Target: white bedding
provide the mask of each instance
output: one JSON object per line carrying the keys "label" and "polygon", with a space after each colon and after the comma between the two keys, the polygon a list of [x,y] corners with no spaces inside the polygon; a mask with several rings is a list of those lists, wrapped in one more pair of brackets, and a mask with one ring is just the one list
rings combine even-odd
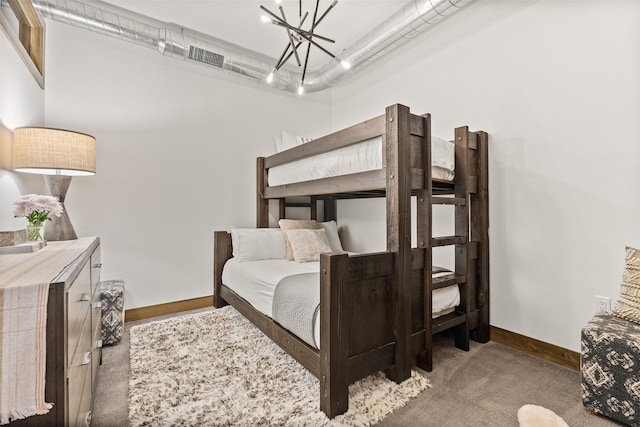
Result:
{"label": "white bedding", "polygon": [[[303,273],[310,273],[319,271],[319,262],[299,263],[282,259],[261,260],[248,262],[239,262],[236,258],[231,258],[225,263],[222,274],[222,283],[251,304],[263,314],[272,318],[272,303],[276,285],[286,276]],[[452,311],[460,302],[459,290],[457,284],[448,287],[434,290],[432,300],[432,317],[437,317]],[[319,316],[314,326],[316,343],[320,343],[320,325]]]}
{"label": "white bedding", "polygon": [[[335,150],[270,168],[268,172],[268,186],[274,186],[306,181],[323,178],[380,169],[382,168],[382,136],[367,140]],[[441,180],[452,181],[454,177],[454,144],[436,137],[432,137],[431,151],[432,159],[432,178]]]}

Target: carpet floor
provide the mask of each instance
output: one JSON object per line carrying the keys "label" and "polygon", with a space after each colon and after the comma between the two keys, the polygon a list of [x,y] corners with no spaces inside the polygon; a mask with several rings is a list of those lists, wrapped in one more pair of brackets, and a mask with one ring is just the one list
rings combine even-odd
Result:
{"label": "carpet floor", "polygon": [[[434,371],[426,374],[432,386],[381,421],[377,426],[405,426],[409,427],[426,426],[449,427],[466,426],[518,426],[517,411],[525,404],[539,405],[551,410],[561,417],[572,427],[588,427],[615,426],[619,424],[605,418],[589,414],[582,405],[580,395],[580,373],[492,342],[481,344],[472,342],[470,352],[455,349],[452,336],[441,334],[435,337],[434,360]],[[126,323],[124,336],[120,343],[103,349],[103,363],[98,372],[98,378],[91,427],[128,427],[129,362],[130,328],[157,320],[157,319]],[[194,312],[208,311],[212,309],[202,309]]]}

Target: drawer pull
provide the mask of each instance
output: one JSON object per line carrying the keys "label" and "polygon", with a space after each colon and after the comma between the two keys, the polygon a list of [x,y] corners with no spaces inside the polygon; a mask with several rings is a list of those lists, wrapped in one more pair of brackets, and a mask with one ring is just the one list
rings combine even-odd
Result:
{"label": "drawer pull", "polygon": [[102,267],[102,263],[97,263],[92,266],[94,268],[100,268]]}
{"label": "drawer pull", "polygon": [[88,365],[91,361],[91,352],[86,352],[88,353],[85,353],[82,361],[81,366]]}
{"label": "drawer pull", "polygon": [[90,299],[90,295],[87,293],[83,293],[81,296],[80,301],[89,301]]}
{"label": "drawer pull", "polygon": [[103,340],[101,339],[97,341],[97,348],[102,348],[103,344]]}

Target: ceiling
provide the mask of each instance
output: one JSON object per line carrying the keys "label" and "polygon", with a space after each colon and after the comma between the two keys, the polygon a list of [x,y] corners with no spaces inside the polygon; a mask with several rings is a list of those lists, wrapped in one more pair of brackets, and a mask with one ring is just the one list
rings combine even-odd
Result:
{"label": "ceiling", "polygon": [[[324,19],[313,33],[313,39],[317,41],[321,34],[337,41],[324,49],[313,42],[308,67],[295,67],[293,59],[283,68],[276,67],[277,59],[282,57],[287,50],[289,37],[283,27],[261,22],[261,0],[113,0],[109,3],[101,0],[31,0],[35,8],[42,16],[152,49],[161,54],[178,60],[227,72],[275,88],[300,94],[321,91],[333,85],[346,74],[352,74],[405,43],[421,32],[444,19],[473,0],[322,0],[316,20]],[[298,3],[294,0],[283,0],[288,22],[297,21]],[[301,63],[306,63],[306,41],[301,39]],[[300,0],[312,15],[315,2],[311,0]],[[278,5],[266,3],[275,13],[269,13],[277,19]]]}
{"label": "ceiling", "polygon": [[[276,14],[278,10],[275,0],[258,1],[254,0],[109,0],[108,2],[119,7],[163,21],[194,30],[273,58],[274,65],[288,43],[288,38],[284,29],[275,25],[263,23],[259,18],[265,14],[260,8],[261,4]],[[402,0],[342,0],[329,12],[317,29],[317,34],[333,39],[335,43],[321,43],[324,47],[336,56],[409,2]],[[309,69],[314,71],[329,63],[330,57],[317,48],[312,46],[309,58]],[[288,21],[297,23],[298,19],[299,2],[295,0],[283,0],[282,2]],[[309,11],[308,23],[313,15],[315,0],[302,0],[303,13]],[[320,0],[319,14],[323,13],[331,4],[332,0]],[[297,68],[294,57],[287,63]]]}

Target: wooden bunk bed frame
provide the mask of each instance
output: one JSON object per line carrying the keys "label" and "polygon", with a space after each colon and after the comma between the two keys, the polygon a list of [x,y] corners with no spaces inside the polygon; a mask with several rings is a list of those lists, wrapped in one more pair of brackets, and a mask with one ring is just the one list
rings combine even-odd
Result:
{"label": "wooden bunk bed frame", "polygon": [[[457,347],[468,351],[470,338],[480,342],[489,341],[488,140],[484,131],[470,132],[466,126],[455,129],[455,178],[453,183],[432,181],[431,172],[430,115],[419,116],[411,114],[408,107],[398,104],[386,107],[385,114],[269,157],[257,159],[257,227],[269,227],[269,199],[280,201],[280,218],[284,217],[287,197],[311,196],[311,218],[316,219],[317,201],[323,201],[324,221],[336,218],[336,200],[345,198],[386,197],[387,252],[352,255],[341,253],[320,254],[320,349],[316,350],[255,309],[221,282],[223,264],[232,256],[231,236],[225,231],[214,232],[214,305],[219,308],[229,304],[233,306],[320,380],[320,409],[331,418],[348,410],[348,385],[375,372],[384,370],[388,378],[399,383],[410,377],[413,363],[428,371],[432,369],[432,334],[453,328]],[[271,167],[366,140],[382,135],[383,169],[273,187],[267,185],[267,173]],[[431,290],[456,283],[460,286],[461,302],[455,312],[432,320]],[[455,205],[455,236],[432,237],[432,204]],[[455,273],[432,280],[432,247],[455,244]],[[417,248],[411,248],[411,196],[417,197]]]}

